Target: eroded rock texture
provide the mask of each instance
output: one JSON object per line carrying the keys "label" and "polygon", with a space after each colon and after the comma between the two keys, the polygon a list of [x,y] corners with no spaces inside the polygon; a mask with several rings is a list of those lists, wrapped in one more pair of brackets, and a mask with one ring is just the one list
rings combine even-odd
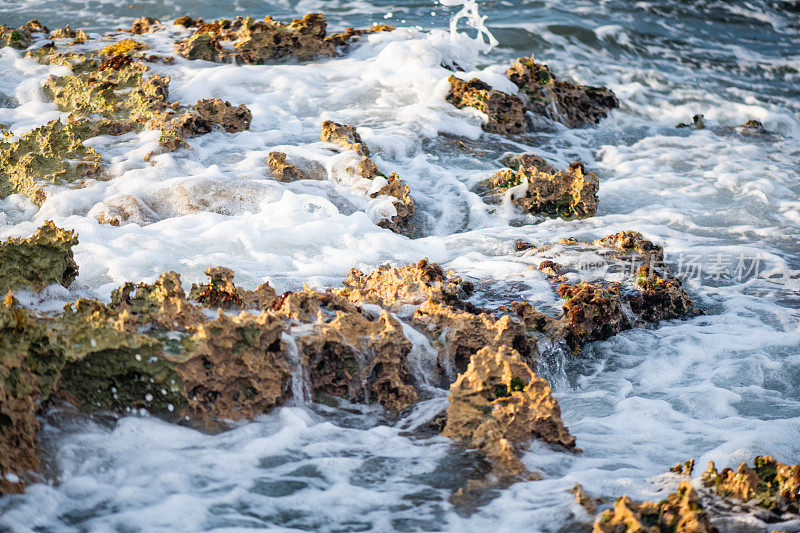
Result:
{"label": "eroded rock texture", "polygon": [[0,48],[7,46],[21,50],[28,48],[32,44],[35,39],[35,34],[41,34],[42,37],[49,33],[48,28],[44,26],[35,19],[16,29],[4,25],[0,25]]}
{"label": "eroded rock texture", "polygon": [[569,82],[557,81],[546,65],[534,62],[533,57],[519,57],[506,74],[529,98],[528,109],[537,114],[545,116],[573,128],[596,124],[607,115],[609,111],[619,106],[619,102],[612,91],[604,87],[577,85]]}
{"label": "eroded rock texture", "polygon": [[678,533],[710,533],[718,531],[710,522],[708,517],[699,501],[699,496],[689,481],[681,481],[678,490],[657,504],[652,502],[639,503],[632,501],[626,496],[617,499],[612,510],[606,510],[597,517],[593,529],[594,533],[624,533],[628,532],[659,533],[666,531]]}
{"label": "eroded rock texture", "polygon": [[535,474],[530,473],[519,458],[522,451],[533,438],[574,450],[575,440],[563,423],[558,402],[553,398],[548,382],[534,373],[517,352],[505,344],[497,349],[483,348],[473,355],[467,368],[450,387],[449,406],[447,410],[447,422],[442,434],[481,451],[492,465],[495,475],[499,478],[538,478]]}
{"label": "eroded rock texture", "polygon": [[[379,226],[390,230],[396,233],[406,233],[415,214],[415,204],[410,195],[410,188],[396,173],[392,173],[388,176],[379,171],[376,165],[369,156],[369,150],[357,132],[354,126],[325,121],[322,126],[321,140],[339,145],[346,151],[353,151],[362,156],[357,169],[359,177],[378,183],[380,187],[373,187],[379,189],[370,194],[371,199],[386,196],[392,198],[392,203],[395,213],[377,222]],[[279,160],[274,160],[276,165],[280,168]]]}
{"label": "eroded rock texture", "polygon": [[790,512],[796,514],[800,512],[800,465],[789,465],[778,462],[770,456],[756,456],[752,468],[741,462],[736,471],[726,468],[718,472],[713,462],[709,462],[709,467],[702,475],[702,483],[720,495],[752,503],[776,513]]}
{"label": "eroded rock texture", "polygon": [[566,171],[556,171],[542,158],[529,154],[509,158],[507,162],[512,169],[505,169],[496,173],[485,185],[494,195],[501,195],[507,190],[524,185],[523,190],[512,194],[511,201],[524,212],[555,217],[580,219],[594,216],[597,210],[599,179],[594,173],[586,171],[581,161],[572,163]]}
{"label": "eroded rock texture", "polygon": [[78,267],[73,257],[72,247],[78,244],[78,240],[74,232],[57,227],[49,220],[29,238],[11,238],[0,244],[0,293],[5,293],[10,290],[27,289],[40,290],[52,283],[58,283],[67,288],[78,274]]}
{"label": "eroded rock texture", "polygon": [[455,76],[450,76],[448,80],[450,84],[450,89],[445,99],[457,108],[472,107],[486,114],[488,118],[487,123],[483,125],[483,129],[488,132],[507,134],[519,134],[529,129],[522,100],[516,96],[494,90],[487,84],[477,79],[473,79],[467,82],[460,79]]}
{"label": "eroded rock texture", "polygon": [[243,104],[236,106],[231,105],[229,101],[224,101],[218,98],[199,100],[194,104],[194,108],[202,119],[218,124],[228,133],[235,133],[248,130],[252,119],[252,115],[249,109]]}
{"label": "eroded rock texture", "polygon": [[268,16],[259,21],[248,17],[239,17],[235,20],[220,20],[209,23],[181,16],[175,23],[181,26],[195,28],[195,33],[187,39],[176,42],[175,49],[178,54],[188,59],[199,59],[218,62],[235,62],[251,64],[263,64],[269,61],[291,59],[306,61],[319,57],[333,57],[339,54],[339,48],[362,35],[376,31],[390,31],[395,28],[384,25],[363,30],[349,29],[342,33],[327,34],[327,21],[321,13],[311,13],[286,25]]}

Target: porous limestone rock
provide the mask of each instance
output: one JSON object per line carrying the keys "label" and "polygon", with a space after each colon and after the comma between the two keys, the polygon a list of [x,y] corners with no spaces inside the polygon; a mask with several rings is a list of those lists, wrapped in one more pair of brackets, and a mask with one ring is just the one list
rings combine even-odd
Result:
{"label": "porous limestone rock", "polygon": [[553,396],[546,380],[536,375],[513,348],[505,345],[497,349],[483,348],[473,355],[467,369],[450,387],[449,406],[447,410],[447,422],[442,434],[458,442],[481,451],[493,467],[493,472],[497,478],[517,478],[538,479],[521,463],[520,454],[532,439],[537,439],[575,451],[575,439],[563,423],[559,405]]}
{"label": "porous limestone rock", "polygon": [[270,168],[277,181],[284,182],[290,182],[303,179],[323,179],[320,175],[307,172],[296,165],[288,162],[286,153],[274,151],[268,154],[267,164]]}
{"label": "porous limestone rock", "polygon": [[689,481],[680,481],[678,490],[659,503],[648,502],[638,503],[625,496],[616,500],[613,509],[603,511],[596,519],[593,529],[593,533],[626,533],[630,532],[651,533],[660,533],[667,531],[678,533],[714,533],[718,531],[711,523],[699,500],[697,493]]}
{"label": "porous limestone rock", "polygon": [[386,196],[393,198],[392,203],[396,213],[377,222],[379,226],[390,230],[396,233],[405,233],[410,229],[410,225],[415,213],[415,204],[410,195],[410,188],[396,173],[392,173],[388,176],[379,171],[376,164],[369,158],[369,150],[357,132],[354,126],[325,121],[322,126],[321,140],[337,144],[347,151],[354,151],[361,156],[357,171],[361,178],[371,180],[379,179],[386,181],[380,189],[370,194],[371,199]]}
{"label": "porous limestone rock", "polygon": [[733,498],[744,501],[750,501],[759,506],[779,514],[785,512],[800,513],[800,465],[789,465],[778,462],[770,456],[755,456],[752,469],[744,462],[740,464],[735,472],[728,467],[718,472],[713,462],[709,462],[709,468],[701,475],[704,486],[712,488],[720,496]]}
{"label": "porous limestone rock", "polygon": [[237,287],[233,283],[234,275],[233,271],[227,268],[219,266],[206,269],[205,273],[209,278],[209,284],[192,285],[189,298],[200,303],[203,307],[244,310],[259,310],[263,311],[269,309],[278,301],[278,297],[274,289],[267,283],[261,284],[253,291]]}
{"label": "porous limestone rock", "polygon": [[128,55],[148,48],[145,44],[133,39],[128,38],[116,42],[101,49],[99,53],[105,56],[112,57],[120,55]]}
{"label": "porous limestone rock", "polygon": [[541,158],[529,154],[509,160],[509,164],[514,166],[512,170],[499,170],[485,185],[492,194],[501,195],[507,190],[525,184],[524,193],[513,194],[511,198],[512,203],[525,212],[535,214],[543,214],[551,217],[572,218],[580,219],[594,216],[597,210],[599,179],[594,173],[586,171],[581,161],[572,163],[566,171],[556,171]]}
{"label": "porous limestone rock", "polygon": [[83,145],[83,141],[97,134],[93,126],[86,121],[80,121],[56,119],[26,133],[13,142],[0,142],[0,198],[16,193],[24,194],[37,204],[44,202],[46,195],[43,185],[47,183],[60,184],[72,183],[84,178],[96,177],[100,172],[100,155],[93,149]]}
{"label": "porous limestone rock", "polygon": [[529,129],[522,100],[518,97],[493,89],[487,84],[476,78],[466,82],[452,75],[448,79],[451,87],[445,99],[457,108],[472,107],[487,115],[488,121],[483,125],[483,129],[488,132],[507,134],[519,134]]}
{"label": "porous limestone rock", "polygon": [[144,16],[137,19],[133,22],[131,27],[129,31],[134,34],[138,35],[151,32],[158,26],[160,25],[160,21],[152,17]]}
{"label": "porous limestone rock", "polygon": [[78,266],[73,257],[72,247],[79,243],[74,231],[57,228],[52,221],[46,221],[30,238],[10,238],[0,244],[0,293],[23,288],[39,291],[51,283],[58,283],[67,288],[78,274]]}
{"label": "porous limestone rock", "polygon": [[[268,16],[259,21],[249,17],[239,17],[235,20],[220,20],[209,23],[182,16],[174,22],[178,25],[196,30],[189,38],[175,43],[175,52],[188,59],[199,59],[218,62],[235,62],[251,64],[263,64],[269,61],[291,59],[306,61],[319,57],[335,57],[341,48],[366,33],[394,30],[391,26],[381,25],[362,30],[347,29],[343,32],[326,35],[327,21],[321,13],[310,13],[299,19],[295,19],[290,23],[284,24]],[[232,46],[225,46],[224,42],[232,42]]]}
{"label": "porous limestone rock", "polygon": [[248,108],[243,104],[236,106],[231,105],[229,101],[224,101],[218,98],[199,100],[194,104],[194,108],[203,119],[221,125],[226,132],[233,133],[249,130],[250,125],[252,118],[252,114]]}
{"label": "porous limestone rock", "polygon": [[0,25],[0,48],[7,46],[20,50],[27,49],[34,41],[34,34],[48,34],[50,30],[34,19],[16,29],[4,25]]}
{"label": "porous limestone rock", "polygon": [[604,87],[577,85],[569,82],[557,81],[546,65],[536,63],[532,57],[519,57],[506,74],[530,100],[527,107],[533,112],[564,124],[568,127],[573,128],[596,124],[613,109],[619,107],[619,102],[612,91]]}

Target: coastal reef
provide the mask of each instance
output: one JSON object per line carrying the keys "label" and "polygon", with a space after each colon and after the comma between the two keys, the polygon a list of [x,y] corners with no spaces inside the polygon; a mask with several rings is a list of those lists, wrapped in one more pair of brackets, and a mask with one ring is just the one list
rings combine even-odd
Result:
{"label": "coastal reef", "polygon": [[482,186],[494,199],[501,197],[510,189],[515,189],[511,195],[511,202],[524,213],[541,214],[551,217],[559,217],[567,219],[580,219],[594,216],[597,210],[599,183],[598,177],[593,172],[587,172],[580,161],[572,163],[566,171],[557,171],[542,158],[529,153],[506,158],[504,162],[511,168],[499,171]]}
{"label": "coastal reef", "polygon": [[719,530],[712,525],[700,502],[697,492],[688,481],[680,481],[678,490],[659,503],[649,502],[640,503],[632,501],[626,495],[617,499],[612,509],[603,511],[596,519],[593,529],[593,533],[623,533],[627,532],[660,533],[666,531],[678,533],[715,533]]}
{"label": "coastal reef", "polygon": [[596,124],[613,109],[619,107],[619,102],[612,91],[604,87],[585,86],[557,80],[546,65],[535,62],[532,57],[519,57],[505,74],[519,89],[519,95],[510,94],[494,89],[488,84],[478,79],[466,81],[452,75],[448,79],[450,87],[445,100],[458,108],[471,107],[480,111],[488,117],[483,129],[488,132],[510,135],[528,131],[530,125],[525,112],[530,112],[561,123],[570,128],[578,128]]}
{"label": "coastal reef", "polygon": [[270,61],[291,59],[306,61],[319,57],[333,57],[339,55],[340,49],[359,36],[376,31],[392,31],[393,27],[384,25],[373,26],[365,30],[357,30],[350,28],[343,32],[327,34],[327,22],[325,16],[319,13],[310,13],[299,19],[295,19],[290,23],[284,24],[268,16],[261,20],[256,20],[250,17],[239,17],[235,20],[219,20],[208,23],[183,16],[175,21],[176,25],[194,29],[194,33],[188,38],[175,43],[175,52],[182,57],[217,62],[234,62],[250,64],[263,64]]}
{"label": "coastal reef", "polygon": [[734,472],[730,467],[718,472],[713,462],[709,463],[708,469],[702,473],[701,480],[704,486],[708,487],[720,496],[752,503],[777,514],[788,513],[800,514],[800,465],[789,465],[778,462],[770,456],[755,456],[752,467],[742,462]]}
{"label": "coastal reef", "polygon": [[38,291],[52,283],[58,283],[67,288],[78,274],[78,266],[74,260],[72,247],[78,244],[78,240],[74,232],[57,227],[49,220],[29,238],[10,238],[0,244],[0,293],[4,294],[10,290],[29,289]]}
{"label": "coastal reef", "polygon": [[597,124],[601,119],[606,117],[609,111],[620,106],[619,102],[612,91],[604,87],[585,86],[557,80],[546,65],[535,62],[533,57],[519,57],[506,73],[510,80],[529,98],[528,109],[534,113],[545,116],[570,128],[574,128]]}

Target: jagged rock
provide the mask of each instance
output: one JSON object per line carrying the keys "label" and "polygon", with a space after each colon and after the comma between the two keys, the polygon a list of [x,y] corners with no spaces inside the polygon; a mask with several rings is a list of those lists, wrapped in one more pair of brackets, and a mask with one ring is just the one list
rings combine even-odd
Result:
{"label": "jagged rock", "polygon": [[546,65],[536,63],[532,57],[519,57],[506,74],[529,99],[528,109],[537,114],[545,116],[573,128],[596,124],[613,109],[619,107],[619,102],[612,91],[604,87],[583,86],[561,81],[557,81]]}
{"label": "jagged rock", "polygon": [[527,155],[508,161],[517,167],[513,170],[500,170],[485,185],[494,195],[501,195],[509,189],[525,184],[524,194],[513,194],[511,201],[524,212],[564,218],[585,218],[593,216],[597,210],[599,179],[593,172],[587,172],[581,162],[573,162],[566,171],[556,171],[539,156]]}
{"label": "jagged rock", "polygon": [[281,182],[290,182],[303,179],[317,179],[316,177],[309,174],[302,170],[296,165],[288,163],[286,154],[282,152],[270,152],[268,155],[267,163],[276,179]]}
{"label": "jagged rock", "polygon": [[585,490],[582,485],[576,483],[570,491],[575,497],[575,502],[586,510],[587,514],[594,515],[596,512],[596,506],[599,500],[600,499],[592,499],[590,495]]}
{"label": "jagged rock", "polygon": [[233,284],[234,274],[232,270],[222,267],[207,268],[205,273],[209,278],[209,283],[199,285],[193,284],[190,290],[190,299],[196,301],[205,307],[212,308],[235,309],[242,310],[255,309],[264,311],[270,308],[279,300],[275,290],[266,283],[260,285],[253,291],[243,289]]}
{"label": "jagged rock", "polygon": [[552,395],[549,385],[545,379],[538,377],[511,347],[505,345],[495,350],[484,348],[473,355],[467,369],[450,387],[449,406],[447,410],[447,423],[442,434],[462,444],[479,449],[492,465],[495,476],[499,478],[519,478],[536,479],[540,477],[528,471],[519,458],[529,441],[535,438],[571,450],[575,450],[575,439],[562,422],[559,404]]}
{"label": "jagged rock", "polygon": [[[189,59],[203,59],[212,61],[223,62],[233,59],[239,62],[251,64],[262,64],[267,61],[292,57],[302,61],[310,60],[318,56],[335,56],[336,52],[334,45],[325,41],[327,23],[323,14],[311,13],[300,19],[295,19],[289,24],[283,24],[267,16],[262,22],[248,17],[244,18],[240,17],[234,21],[226,20],[198,24],[194,34],[189,39],[177,42],[174,48],[178,54]],[[222,46],[223,41],[233,41],[233,51]]]}
{"label": "jagged rock", "polygon": [[704,122],[704,117],[701,113],[692,117],[692,123],[690,124],[685,123],[681,123],[676,126],[678,128],[690,128],[694,130],[699,130],[706,129],[706,126]]}
{"label": "jagged rock", "polygon": [[283,326],[280,320],[267,314],[254,316],[245,312],[234,318],[220,312],[216,320],[200,325],[197,332],[186,341],[186,345],[194,347],[181,354],[182,362],[175,366],[175,371],[184,383],[184,394],[188,402],[189,410],[201,419],[234,420],[251,419],[285,403],[291,395],[291,367],[286,356],[286,346],[282,340]]}
{"label": "jagged rock", "polygon": [[746,502],[750,501],[759,506],[777,513],[800,513],[800,465],[787,465],[774,460],[771,456],[758,456],[753,460],[754,465],[752,469],[744,462],[739,465],[736,472],[727,467],[718,473],[713,462],[709,462],[709,468],[701,475],[704,486],[712,488],[719,496],[735,498]]}
{"label": "jagged rock", "polygon": [[228,102],[217,98],[211,99],[199,100],[194,104],[194,108],[200,116],[205,120],[219,124],[229,133],[235,133],[248,130],[252,119],[252,114],[248,108],[243,104],[235,107]]}
{"label": "jagged rock", "polygon": [[51,283],[58,283],[67,288],[78,274],[78,266],[73,257],[72,247],[79,243],[74,231],[57,228],[52,221],[47,221],[29,238],[11,238],[0,244],[0,292],[4,293],[13,289],[26,288],[39,291]]}
{"label": "jagged rock", "polygon": [[154,17],[143,16],[133,22],[132,26],[129,31],[132,33],[137,35],[147,33],[153,31],[155,27],[160,26],[160,21]]}
{"label": "jagged rock", "polygon": [[332,293],[322,293],[306,288],[303,292],[287,294],[276,308],[276,314],[292,319],[297,324],[312,322],[313,326],[309,332],[303,325],[296,331],[297,344],[301,354],[303,367],[308,371],[311,391],[317,401],[324,401],[326,397],[338,397],[353,401],[376,401],[392,412],[398,412],[417,401],[417,394],[406,366],[406,358],[413,346],[405,336],[400,322],[383,310],[378,317],[371,316],[339,295]]}
{"label": "jagged rock", "polygon": [[179,275],[173,271],[162,274],[153,284],[127,282],[122,286],[112,292],[109,309],[119,317],[114,327],[125,331],[134,332],[142,328],[157,326],[165,329],[186,331],[207,320],[202,311],[187,301],[185,292],[182,287]]}
{"label": "jagged rock", "polygon": [[63,362],[58,355],[52,353],[49,339],[41,322],[33,319],[27,310],[17,307],[13,295],[9,292],[0,304],[0,495],[23,492],[25,485],[24,474],[38,469],[39,461],[37,454],[39,423],[36,416],[42,397],[47,395]]}
{"label": "jagged rock", "polygon": [[[591,244],[563,238],[558,244],[569,246],[573,252],[595,252],[611,260],[611,266],[622,267],[624,271],[630,271],[630,280],[624,284],[581,281],[576,284],[561,283],[555,291],[564,299],[562,316],[554,317],[539,312],[526,302],[513,302],[509,308],[531,329],[558,341],[563,341],[574,353],[578,353],[586,342],[604,339],[633,327],[662,320],[701,314],[681,286],[680,281],[672,277],[663,262],[663,248],[645,239],[639,232],[625,231],[598,239]],[[552,282],[564,281],[564,267],[550,260],[540,263],[540,270],[546,272]]]}
{"label": "jagged rock", "polygon": [[439,349],[439,365],[445,373],[455,370],[463,371],[474,353],[485,347],[497,348],[504,344],[511,346],[520,351],[526,359],[533,360],[536,356],[536,342],[527,336],[524,325],[514,317],[506,316],[498,318],[464,300],[473,287],[459,278],[446,274],[440,266],[425,259],[396,269],[384,264],[367,276],[356,269],[351,270],[340,293],[352,302],[375,304],[402,314],[413,309],[412,323],[428,335],[433,345]]}
{"label": "jagged rock", "polygon": [[86,34],[84,30],[78,30],[71,44],[75,45],[80,44],[82,44],[89,40],[90,40],[90,38],[87,33]]}
{"label": "jagged rock", "polygon": [[337,144],[346,150],[353,150],[362,156],[369,157],[370,153],[368,147],[362,140],[355,127],[351,125],[336,123],[327,119],[322,126],[321,140],[325,142],[329,142]]}
{"label": "jagged rock", "polygon": [[52,39],[68,38],[72,39],[76,38],[77,34],[75,31],[70,28],[68,23],[64,28],[60,28],[52,31],[49,36]]}
{"label": "jagged rock", "polygon": [[612,510],[606,510],[597,517],[593,529],[593,533],[623,533],[627,532],[660,533],[664,531],[679,533],[712,533],[718,531],[710,522],[700,503],[696,492],[689,481],[681,481],[677,492],[670,494],[667,499],[657,504],[652,502],[637,503],[632,501],[626,496],[617,499]]}
{"label": "jagged rock", "polygon": [[529,129],[523,103],[517,96],[494,90],[487,84],[475,78],[467,82],[451,75],[448,79],[451,87],[445,99],[457,108],[472,107],[486,114],[488,118],[487,123],[483,125],[483,129],[488,132],[507,134],[519,134]]}
{"label": "jagged rock", "polygon": [[100,156],[94,149],[82,145],[83,141],[97,134],[88,122],[57,119],[24,134],[14,143],[0,142],[0,198],[15,193],[24,194],[37,204],[43,203],[46,197],[42,182],[61,184],[74,182],[84,178],[97,176],[100,171]]}
{"label": "jagged rock", "polygon": [[[319,57],[335,57],[338,53],[338,48],[348,44],[362,35],[379,31],[393,31],[393,27],[385,25],[374,26],[364,30],[356,30],[349,28],[343,32],[326,35],[327,22],[323,14],[310,12],[301,19],[294,19],[290,24],[283,24],[267,16],[262,22],[248,17],[239,17],[235,20],[220,20],[205,24],[201,19],[194,20],[190,17],[180,17],[174,23],[189,28],[195,28],[195,33],[187,39],[175,43],[175,49],[178,54],[188,59],[201,59],[209,61],[224,62],[233,61],[250,64],[263,64],[268,61],[292,58],[302,61],[307,61]],[[232,47],[225,47],[222,42],[233,41]]]}
{"label": "jagged rock", "polygon": [[735,131],[742,135],[747,136],[769,137],[773,137],[776,135],[764,127],[762,123],[756,120],[748,120],[743,124],[735,127]]}
{"label": "jagged rock", "polygon": [[410,188],[396,173],[392,173],[388,176],[379,171],[376,164],[370,159],[368,148],[359,135],[354,126],[341,124],[330,121],[324,121],[322,128],[321,140],[339,145],[346,150],[351,150],[362,156],[358,166],[358,174],[361,178],[376,181],[382,185],[378,190],[370,194],[370,198],[376,198],[382,196],[388,196],[394,199],[392,203],[396,213],[379,221],[378,225],[397,233],[403,233],[408,230],[415,213],[415,204],[410,195]]}
{"label": "jagged rock", "polygon": [[119,55],[128,55],[148,48],[145,44],[129,38],[127,38],[107,46],[100,50],[100,54],[111,57]]}
{"label": "jagged rock", "polygon": [[5,25],[0,25],[0,48],[7,46],[21,50],[28,48],[33,42],[35,33],[44,34],[48,34],[50,30],[34,19],[16,29],[11,28]]}

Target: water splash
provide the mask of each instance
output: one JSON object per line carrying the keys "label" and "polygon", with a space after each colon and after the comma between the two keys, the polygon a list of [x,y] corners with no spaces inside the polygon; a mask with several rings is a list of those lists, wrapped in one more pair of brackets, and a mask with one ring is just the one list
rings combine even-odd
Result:
{"label": "water splash", "polygon": [[482,52],[487,53],[498,45],[498,41],[485,25],[486,16],[480,15],[478,2],[475,0],[440,0],[440,3],[445,6],[462,6],[461,10],[456,13],[451,19],[450,24],[450,29],[451,41],[455,43],[459,34],[458,29],[458,25],[461,19],[466,19],[466,25],[478,31],[474,40],[479,45]]}

